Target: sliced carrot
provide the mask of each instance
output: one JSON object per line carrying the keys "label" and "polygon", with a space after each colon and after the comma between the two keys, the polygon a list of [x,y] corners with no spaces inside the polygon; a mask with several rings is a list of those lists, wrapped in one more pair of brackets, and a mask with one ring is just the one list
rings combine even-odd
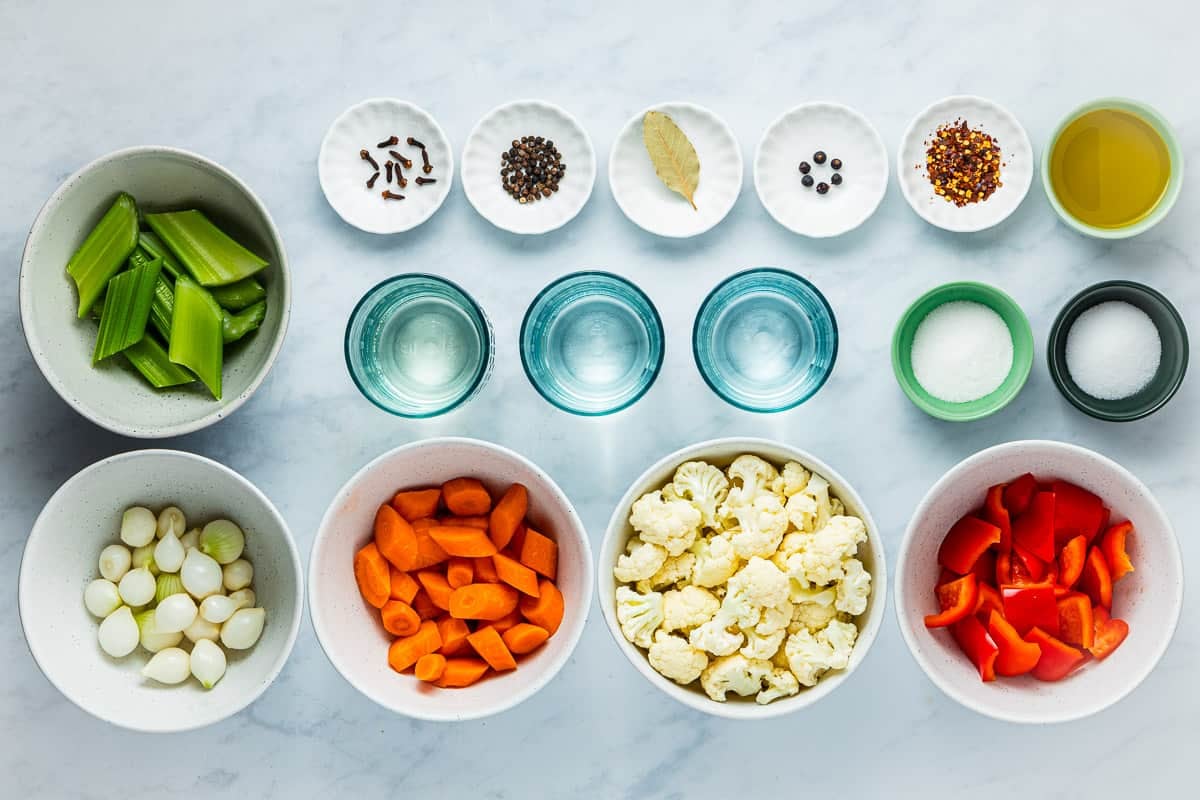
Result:
{"label": "sliced carrot", "polygon": [[500,636],[493,626],[486,626],[470,634],[467,638],[469,643],[491,668],[499,672],[515,669],[517,665],[515,660]]}
{"label": "sliced carrot", "polygon": [[556,542],[535,530],[530,528],[527,532],[520,551],[519,561],[526,566],[550,580],[554,580],[556,576],[558,553]]}
{"label": "sliced carrot", "polygon": [[518,608],[501,618],[487,623],[496,629],[498,633],[503,633],[521,623],[523,619]]}
{"label": "sliced carrot", "polygon": [[553,635],[557,630],[563,619],[565,608],[563,597],[561,593],[553,582],[544,579],[539,582],[539,597],[523,597],[520,601],[520,610],[523,616],[530,622],[548,631],[549,635]]}
{"label": "sliced carrot", "polygon": [[395,671],[400,672],[412,666],[424,655],[435,652],[441,647],[441,640],[436,623],[431,620],[422,622],[417,632],[412,635],[396,639],[389,648],[388,655],[388,663]]}
{"label": "sliced carrot", "polygon": [[466,622],[448,615],[444,615],[436,620],[442,640],[441,653],[446,656],[452,656],[457,654],[467,647],[467,637],[471,632]]}
{"label": "sliced carrot", "polygon": [[390,598],[390,574],[388,563],[380,553],[375,542],[371,541],[355,554],[353,565],[355,577],[362,596],[372,607],[381,608]]}
{"label": "sliced carrot", "polygon": [[389,562],[399,570],[406,571],[413,569],[417,555],[417,542],[416,535],[411,526],[391,505],[383,504],[379,508],[375,517],[374,526],[375,541],[380,552]]}
{"label": "sliced carrot", "polygon": [[498,553],[492,556],[497,574],[503,582],[515,588],[527,596],[538,597],[539,593],[538,584],[538,576],[532,569],[502,554]]}
{"label": "sliced carrot", "polygon": [[472,685],[483,677],[489,669],[488,664],[480,659],[471,657],[463,657],[461,658],[448,658],[441,677],[434,683],[438,686],[444,688],[458,688]]}
{"label": "sliced carrot", "polygon": [[485,531],[475,528],[463,527],[437,526],[430,529],[428,533],[439,546],[443,550],[451,556],[482,557],[494,554],[497,550]]}
{"label": "sliced carrot", "polygon": [[442,487],[443,500],[447,509],[453,514],[462,516],[483,515],[488,514],[492,506],[491,497],[481,482],[475,478],[460,477],[444,483]]}
{"label": "sliced carrot", "polygon": [[390,598],[411,605],[414,597],[421,587],[408,573],[398,570],[392,565],[390,571]]}
{"label": "sliced carrot", "polygon": [[417,579],[433,604],[444,611],[450,611],[450,592],[454,591],[446,580],[446,576],[436,570],[424,569],[417,573]]}
{"label": "sliced carrot", "polygon": [[407,603],[396,600],[390,600],[381,608],[381,616],[384,628],[390,633],[396,636],[410,636],[418,631],[422,620],[415,610]]}
{"label": "sliced carrot", "polygon": [[412,604],[414,609],[422,620],[434,619],[444,613],[444,610],[438,607],[431,599],[426,591],[423,588],[415,597]]}
{"label": "sliced carrot", "polygon": [[512,538],[506,548],[504,548],[505,554],[517,560],[520,560],[520,555],[528,530],[526,522],[521,522],[514,533]]}
{"label": "sliced carrot", "polygon": [[496,571],[492,557],[485,557],[473,559],[474,567],[474,572],[473,581],[477,583],[500,583],[501,581]]}
{"label": "sliced carrot", "polygon": [[446,659],[444,655],[434,653],[430,653],[423,656],[417,660],[415,667],[415,677],[422,681],[429,682],[434,682],[441,678],[446,665]]}
{"label": "sliced carrot", "polygon": [[526,515],[528,508],[528,492],[525,486],[515,482],[504,494],[491,511],[489,519],[489,534],[497,548],[502,550],[509,544]]}
{"label": "sliced carrot", "polygon": [[464,516],[448,515],[439,518],[438,524],[443,526],[460,527],[468,527],[477,528],[486,532],[489,527],[488,517],[483,515]]}
{"label": "sliced carrot", "polygon": [[450,612],[452,616],[463,619],[496,620],[512,612],[517,606],[519,594],[516,590],[504,584],[489,584],[475,583],[470,585],[454,589],[450,598]]}
{"label": "sliced carrot", "polygon": [[542,645],[550,636],[549,632],[545,629],[529,623],[520,623],[503,632],[502,637],[505,644],[512,653],[518,655],[529,653]]}
{"label": "sliced carrot", "polygon": [[473,582],[474,570],[474,563],[473,559],[461,557],[454,557],[449,560],[446,572],[446,580],[451,588],[456,588],[467,585]]}
{"label": "sliced carrot", "polygon": [[393,507],[410,523],[421,518],[434,516],[441,498],[441,489],[414,490],[398,492],[392,500]]}
{"label": "sliced carrot", "polygon": [[445,561],[449,556],[430,535],[431,527],[420,529],[414,526],[414,531],[417,541],[417,557],[412,569],[418,570],[427,568]]}
{"label": "sliced carrot", "polygon": [[419,518],[411,522],[413,529],[418,532],[422,531],[426,531],[430,528],[439,524],[436,518],[432,517],[432,516]]}

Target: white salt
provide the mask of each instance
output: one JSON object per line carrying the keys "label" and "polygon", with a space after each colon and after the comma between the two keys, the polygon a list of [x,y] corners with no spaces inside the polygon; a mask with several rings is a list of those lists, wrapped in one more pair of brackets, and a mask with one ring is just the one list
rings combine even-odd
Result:
{"label": "white salt", "polygon": [[1116,400],[1130,397],[1145,388],[1153,378],[1161,361],[1162,347],[1157,327],[1148,315],[1138,307],[1122,301],[1107,301],[1093,306],[1079,315],[1069,329],[1066,342],[1066,364],[1072,380],[1088,395],[1101,400]]}
{"label": "white salt", "polygon": [[968,301],[951,301],[938,306],[923,319],[916,329],[911,350],[911,362],[916,379],[928,393],[945,402],[964,403],[985,397],[1000,387],[1011,370],[1014,350],[1010,331],[999,314],[984,304]]}

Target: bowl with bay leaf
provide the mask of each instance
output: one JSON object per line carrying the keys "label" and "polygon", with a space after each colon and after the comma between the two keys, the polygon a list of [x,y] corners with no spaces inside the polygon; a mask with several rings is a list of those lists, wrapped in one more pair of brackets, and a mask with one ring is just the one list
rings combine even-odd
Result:
{"label": "bowl with bay leaf", "polygon": [[609,160],[609,177],[614,199],[629,219],[648,232],[671,238],[687,238],[706,232],[723,220],[735,203],[741,190],[743,171],[741,151],[731,129],[712,111],[692,103],[670,102],[650,107],[632,117],[614,141]]}
{"label": "bowl with bay leaf", "polygon": [[217,422],[245,403],[266,378],[282,344],[288,324],[291,286],[284,245],[267,209],[249,187],[227,169],[199,155],[170,147],[142,146],[103,155],[65,180],[41,209],[26,241],[18,283],[22,329],[35,362],[54,390],[78,413],[110,431],[135,438],[161,438],[189,433]]}

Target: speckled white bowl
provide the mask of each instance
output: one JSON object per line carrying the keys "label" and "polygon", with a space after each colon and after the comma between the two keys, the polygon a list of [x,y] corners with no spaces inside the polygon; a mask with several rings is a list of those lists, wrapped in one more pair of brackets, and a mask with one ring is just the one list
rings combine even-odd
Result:
{"label": "speckled white bowl", "polygon": [[[279,674],[293,647],[301,619],[303,590],[300,559],[284,518],[254,484],[228,467],[194,454],[168,450],[140,450],[114,455],[87,467],[63,484],[48,501],[27,539],[21,563],[18,590],[20,620],[32,655],[45,676],[65,697],[85,711],[114,725],[145,732],[183,731],[213,724],[240,711],[260,696]],[[122,512],[131,505],[144,505],[156,511],[171,504],[181,507],[190,525],[221,517],[232,519],[245,530],[245,554],[254,566],[253,588],[268,617],[261,639],[250,651],[228,651],[228,671],[212,690],[205,690],[193,679],[176,686],[162,686],[141,677],[140,671],[150,657],[141,647],[122,659],[113,659],[101,650],[97,641],[99,622],[87,612],[83,600],[84,587],[98,575],[98,556],[105,545],[118,543]]]}
{"label": "speckled white bowl", "polygon": [[[952,96],[936,102],[917,115],[903,134],[897,156],[897,177],[903,195],[915,212],[929,223],[952,232],[975,232],[997,225],[1014,212],[1026,196],[1034,174],[1034,155],[1028,135],[1016,117],[1003,107],[987,99],[973,96]],[[998,140],[1003,156],[1001,175],[1002,186],[984,201],[959,207],[935,194],[927,178],[925,166],[927,142],[941,125],[960,119],[965,119],[972,128],[980,128]]]}
{"label": "speckled white bowl", "polygon": [[[596,175],[596,159],[591,141],[581,124],[568,112],[556,105],[538,100],[521,100],[500,106],[487,113],[471,131],[462,153],[462,174],[463,188],[470,203],[486,219],[501,229],[518,234],[543,234],[563,226],[579,213],[590,198]],[[542,136],[553,141],[560,153],[566,170],[558,191],[549,197],[531,204],[520,204],[504,191],[500,183],[501,154],[511,148],[512,141],[523,136]]]}
{"label": "speckled white bowl", "polygon": [[[672,102],[654,105],[640,111],[629,120],[613,142],[609,160],[609,182],[614,199],[628,218],[644,230],[664,237],[683,238],[695,236],[707,231],[724,219],[735,204],[741,190],[743,165],[740,147],[731,129],[712,111],[692,103]],[[643,117],[651,110],[667,114],[686,134],[696,150],[701,166],[699,185],[695,194],[695,210],[681,195],[668,189],[655,172],[643,140]]]}
{"label": "speckled white bowl", "polygon": [[[54,390],[77,412],[109,431],[136,438],[165,438],[189,433],[219,421],[244,404],[263,382],[281,347],[287,329],[291,303],[291,279],[281,237],[264,205],[248,186],[223,167],[198,155],[169,147],[147,146],[113,152],[91,163],[67,179],[46,202],[33,223],[22,258],[19,285],[21,324],[34,360]],[[222,399],[215,402],[201,384],[156,391],[118,355],[93,368],[92,355],[97,327],[91,319],[76,320],[77,292],[65,269],[68,260],[121,190],[132,194],[141,208],[157,210],[199,207],[242,243],[271,263],[260,277],[267,290],[268,311],[260,330],[226,350]]]}
{"label": "speckled white bowl", "polygon": [[[785,113],[769,126],[759,143],[754,164],[755,187],[763,206],[777,222],[796,233],[815,238],[836,236],[857,228],[874,213],[886,193],[888,174],[888,153],[880,135],[866,118],[852,109],[836,103],[816,102],[798,106]],[[834,171],[829,164],[817,165],[812,160],[812,153],[824,149],[829,159],[840,158],[844,164],[841,173],[845,181],[822,196],[815,191],[815,183],[827,181]],[[798,166],[802,160],[812,164],[814,187],[804,187]]]}
{"label": "speckled white bowl", "polygon": [[[582,633],[591,602],[593,567],[588,536],[572,504],[553,480],[536,465],[511,450],[480,440],[449,437],[423,440],[393,449],[368,463],[338,491],[323,518],[312,547],[309,564],[309,611],[317,638],[335,669],[354,687],[381,706],[404,716],[435,721],[460,721],[498,714],[528,699],[549,683],[569,659]],[[565,599],[565,616],[559,629],[544,646],[520,658],[517,670],[489,677],[464,689],[439,689],[392,670],[387,663],[387,651],[393,637],[383,629],[378,611],[367,604],[359,592],[353,572],[353,556],[372,536],[374,516],[380,504],[389,501],[400,489],[433,486],[462,475],[479,478],[495,495],[516,481],[528,487],[530,503],[529,518],[540,531],[556,539],[559,551],[557,583]]]}
{"label": "speckled white bowl", "polygon": [[[431,115],[413,103],[391,98],[377,98],[364,101],[344,111],[331,125],[322,143],[318,158],[319,181],[328,202],[344,221],[366,232],[384,234],[403,232],[422,224],[439,209],[448,195],[453,181],[454,165],[451,143]],[[387,183],[384,165],[390,158],[387,153],[390,148],[413,160],[414,169],[402,171],[409,184],[402,190],[397,182]],[[381,174],[373,188],[365,187],[374,170],[359,156],[362,149],[367,149],[381,167]],[[410,135],[426,146],[433,172],[426,177],[421,170],[421,150],[405,142]],[[384,189],[404,195],[404,201],[386,200],[380,196]],[[381,149],[375,145],[393,135],[400,139],[400,144]],[[417,186],[413,180],[419,176],[437,179],[436,184]]]}
{"label": "speckled white bowl", "polygon": [[[792,713],[812,705],[842,686],[866,657],[878,633],[885,611],[887,595],[886,558],[881,534],[863,500],[844,477],[827,464],[806,451],[783,443],[757,438],[724,438],[701,442],[668,454],[650,467],[633,483],[617,505],[609,522],[598,561],[597,588],[600,606],[611,634],[618,647],[638,672],[657,688],[684,705],[715,716],[731,719],[766,719]],[[725,703],[713,701],[697,685],[681,686],[660,674],[651,667],[645,652],[627,640],[621,632],[616,613],[614,568],[633,531],[628,521],[631,505],[643,494],[660,488],[669,481],[681,463],[700,459],[725,469],[737,456],[747,453],[757,455],[780,468],[788,461],[795,461],[824,477],[830,484],[833,494],[841,499],[849,512],[864,519],[869,539],[859,549],[858,556],[872,577],[871,597],[866,611],[855,620],[860,631],[847,669],[828,672],[813,688],[804,688],[796,695],[760,705],[751,698],[730,697]]]}
{"label": "speckled white bowl", "polygon": [[[896,565],[896,612],[903,637],[920,667],[945,694],[981,714],[1017,723],[1048,723],[1070,721],[1099,712],[1128,695],[1149,675],[1168,647],[1178,623],[1183,597],[1183,569],[1179,546],[1169,520],[1149,489],[1127,470],[1105,456],[1075,445],[1053,441],[1016,441],[986,449],[957,464],[930,489],[909,521]],[[1095,493],[1111,508],[1113,522],[1129,518],[1135,525],[1128,547],[1136,570],[1114,585],[1114,615],[1129,622],[1130,633],[1124,644],[1104,662],[1091,662],[1061,682],[1045,683],[1026,675],[983,684],[973,664],[962,654],[947,630],[930,631],[924,627],[923,616],[938,611],[933,589],[940,572],[936,553],[946,532],[959,518],[980,507],[989,486],[1009,481],[1027,471],[1042,479],[1064,479]]]}

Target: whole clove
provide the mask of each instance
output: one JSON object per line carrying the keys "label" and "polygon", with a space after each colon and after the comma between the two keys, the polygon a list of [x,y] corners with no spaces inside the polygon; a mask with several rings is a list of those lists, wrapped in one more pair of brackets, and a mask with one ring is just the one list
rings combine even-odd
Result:
{"label": "whole clove", "polygon": [[426,150],[426,146],[421,142],[413,137],[409,136],[406,140],[408,145],[417,147],[422,150]]}
{"label": "whole clove", "polygon": [[394,193],[388,190],[384,190],[381,194],[385,200],[401,200],[405,199],[405,196],[400,194]]}
{"label": "whole clove", "polygon": [[432,165],[429,160],[428,154],[426,149],[422,148],[421,153],[423,161],[422,171],[427,175],[431,173],[433,169]]}
{"label": "whole clove", "polygon": [[437,180],[432,178],[426,178],[422,176],[415,177],[415,183],[420,186],[437,183]]}
{"label": "whole clove", "polygon": [[360,158],[370,164],[374,170],[378,171],[380,168],[378,163],[371,155],[368,150],[362,149],[360,152]]}
{"label": "whole clove", "polygon": [[389,155],[399,163],[403,165],[405,169],[411,169],[413,166],[413,161],[394,150],[388,150]]}
{"label": "whole clove", "polygon": [[367,188],[372,189],[380,175],[380,171],[376,171],[367,181],[366,184]]}
{"label": "whole clove", "polygon": [[386,163],[386,182],[390,184],[392,182],[393,166],[393,162],[389,160]]}
{"label": "whole clove", "polygon": [[377,144],[377,148],[381,149],[387,147],[397,145],[399,142],[398,136],[392,135],[389,138]]}

